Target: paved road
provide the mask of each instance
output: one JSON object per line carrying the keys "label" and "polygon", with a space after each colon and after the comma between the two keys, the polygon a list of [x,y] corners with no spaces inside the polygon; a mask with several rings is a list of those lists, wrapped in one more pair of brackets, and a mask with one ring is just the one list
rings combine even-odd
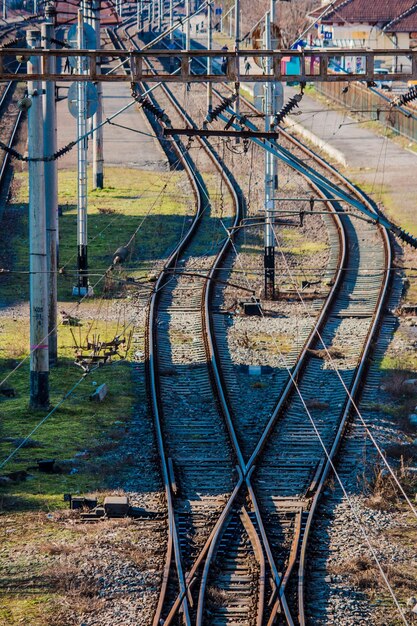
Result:
{"label": "paved road", "polygon": [[[167,160],[157,140],[152,137],[140,134],[111,125],[104,125],[104,155],[105,163],[109,166],[131,167],[141,169],[163,170],[167,169]],[[108,117],[131,101],[129,84],[105,83],[103,87],[103,96],[104,117]],[[68,113],[67,99],[58,103],[58,146],[61,147],[76,137],[76,120]],[[153,133],[143,113],[134,105],[115,119],[114,122],[146,133]],[[76,167],[77,152],[75,147],[72,151],[59,160],[59,167],[64,168],[72,168]],[[90,145],[89,150],[91,163],[92,146]],[[66,93],[62,89],[60,93]]]}
{"label": "paved road", "polygon": [[[391,140],[372,131],[372,122],[368,123],[366,129],[358,125],[353,118],[343,112],[327,109],[323,103],[307,95],[303,98],[300,108],[302,114],[293,119],[343,154],[347,163],[349,177],[356,182],[363,184],[365,188],[377,201],[381,199],[381,191],[387,209],[395,216],[396,210],[415,212],[417,201],[417,154],[403,148]],[[298,89],[285,87],[285,101]]]}

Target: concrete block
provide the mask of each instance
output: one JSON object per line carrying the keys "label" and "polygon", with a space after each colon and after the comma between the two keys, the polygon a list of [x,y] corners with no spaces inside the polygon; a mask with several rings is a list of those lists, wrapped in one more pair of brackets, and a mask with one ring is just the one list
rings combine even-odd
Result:
{"label": "concrete block", "polygon": [[107,496],[104,501],[104,507],[107,517],[124,517],[128,514],[129,510],[129,500],[127,496]]}

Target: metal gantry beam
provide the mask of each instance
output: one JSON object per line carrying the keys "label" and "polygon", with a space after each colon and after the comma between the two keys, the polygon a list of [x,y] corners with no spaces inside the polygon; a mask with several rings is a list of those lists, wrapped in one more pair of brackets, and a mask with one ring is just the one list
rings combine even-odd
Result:
{"label": "metal gantry beam", "polygon": [[[213,50],[182,50],[156,49],[139,51],[109,50],[67,50],[36,49],[31,52],[31,58],[40,58],[40,71],[34,76],[28,74],[24,67],[19,75],[21,80],[57,80],[71,83],[75,80],[108,82],[117,81],[123,82],[144,81],[148,83],[163,82],[199,82],[208,81],[213,83],[236,82],[267,82],[271,81],[326,82],[378,81],[382,77],[377,71],[384,62],[391,67],[403,67],[401,72],[395,71],[384,76],[387,80],[398,81],[417,80],[417,50],[402,49],[390,50],[343,49],[307,50],[303,52],[295,50],[250,50],[246,49],[233,51]],[[227,58],[227,71],[223,74],[216,73],[214,68],[211,74],[195,74],[191,72],[190,61],[199,58]],[[52,72],[50,59],[54,58],[81,57],[87,58],[87,66],[84,73]],[[0,49],[0,81],[9,81],[15,79],[15,75],[8,69],[11,53],[26,62],[29,56],[26,48]],[[173,57],[179,60],[181,71],[174,75],[163,69],[155,75],[145,66],[144,59],[153,62]],[[122,67],[110,74],[100,74],[100,68],[104,58],[128,60],[132,71],[132,76],[127,75]],[[261,73],[246,74],[245,63],[256,58],[270,59],[272,70],[268,75]],[[351,64],[353,58],[355,71],[350,73],[337,72],[334,68],[340,67],[342,59]],[[250,65],[256,69],[255,61]]]}

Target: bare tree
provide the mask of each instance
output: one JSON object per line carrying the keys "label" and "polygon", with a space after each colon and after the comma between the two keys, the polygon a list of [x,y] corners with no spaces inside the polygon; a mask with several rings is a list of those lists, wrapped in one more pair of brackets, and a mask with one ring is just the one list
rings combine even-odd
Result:
{"label": "bare tree", "polygon": [[[308,18],[308,12],[321,5],[320,0],[303,0],[279,1],[276,2],[276,21],[280,29],[282,37],[282,47],[289,47],[299,36],[312,21]],[[241,31],[243,35],[249,33],[270,7],[270,0],[241,0],[241,14],[242,18]],[[233,4],[232,0],[223,0],[223,9],[225,13]]]}

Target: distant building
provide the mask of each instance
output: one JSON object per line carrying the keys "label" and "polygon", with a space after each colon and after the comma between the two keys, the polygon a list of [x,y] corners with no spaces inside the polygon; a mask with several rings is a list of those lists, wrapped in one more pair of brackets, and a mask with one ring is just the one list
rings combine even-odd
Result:
{"label": "distant building", "polygon": [[315,19],[320,18],[316,26],[316,32],[311,35],[312,43],[318,45],[342,47],[367,47],[379,49],[402,48],[417,48],[417,0],[336,0],[330,4],[324,4],[309,14],[310,18]]}

